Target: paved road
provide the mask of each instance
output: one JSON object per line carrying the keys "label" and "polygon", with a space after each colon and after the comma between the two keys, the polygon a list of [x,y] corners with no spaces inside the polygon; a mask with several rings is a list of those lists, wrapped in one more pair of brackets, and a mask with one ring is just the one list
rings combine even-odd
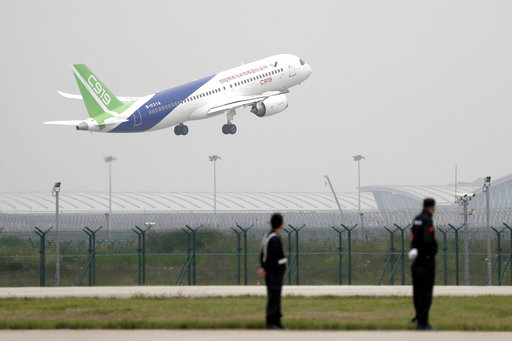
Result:
{"label": "paved road", "polygon": [[30,340],[47,341],[92,341],[96,340],[121,341],[154,341],[158,340],[221,341],[238,340],[251,341],[269,341],[273,340],[284,341],[309,341],[314,340],[331,341],[381,341],[385,340],[400,341],[433,341],[453,341],[512,340],[512,333],[484,332],[438,332],[434,333],[426,332],[390,332],[386,331],[358,332],[307,331],[287,331],[283,332],[255,331],[233,331],[229,330],[217,331],[196,331],[192,330],[186,331],[151,330],[37,330],[33,331],[0,331],[0,341],[26,341]]}
{"label": "paved road", "polygon": [[[106,297],[127,298],[135,296],[187,297],[201,297],[214,296],[218,297],[233,296],[266,296],[265,286],[124,286],[122,287],[34,287],[0,288],[0,298],[18,298],[33,297],[38,298],[61,297]],[[284,286],[283,295],[314,296],[411,296],[412,292],[411,286]],[[512,286],[436,286],[434,292],[435,296],[466,296],[499,295],[512,296]]]}

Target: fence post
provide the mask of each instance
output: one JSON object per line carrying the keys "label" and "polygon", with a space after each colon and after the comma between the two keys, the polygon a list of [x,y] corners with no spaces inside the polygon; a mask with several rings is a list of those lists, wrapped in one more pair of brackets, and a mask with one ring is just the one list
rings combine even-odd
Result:
{"label": "fence post", "polygon": [[92,284],[94,287],[96,283],[95,279],[96,271],[95,263],[96,257],[96,253],[95,249],[96,243],[95,235],[102,227],[99,228],[99,229],[94,232],[92,240],[93,249],[92,250],[93,256],[92,263],[93,267],[92,280]]}
{"label": "fence post", "polygon": [[501,285],[502,280],[501,277],[501,250],[502,252],[501,243],[501,235],[504,231],[504,228],[500,231],[499,231],[493,227],[490,228],[495,231],[497,235],[497,256],[495,264],[493,268],[497,265],[498,280],[497,285]]}
{"label": "fence post", "polygon": [[192,284],[191,277],[190,264],[192,257],[192,240],[191,233],[187,230],[184,229],[184,230],[187,234],[187,253],[188,263],[186,271],[187,271],[187,284],[190,286]]}
{"label": "fence post", "polygon": [[[91,265],[89,271],[89,285],[95,286],[95,273],[96,275],[95,260],[96,254],[95,249],[96,239],[95,241],[96,233],[103,228],[102,227],[101,225],[97,230],[94,231],[86,227],[83,229],[88,230],[88,232],[90,240],[90,255],[92,258]],[[92,272],[91,270],[92,267]]]}
{"label": "fence post", "polygon": [[186,272],[188,281],[188,285],[191,285],[190,260],[191,262],[191,241],[190,232],[182,227],[182,231],[186,233],[187,237],[187,255],[185,260],[180,270],[176,283],[177,285],[181,285]]}
{"label": "fence post", "polygon": [[244,246],[244,285],[247,285],[248,278],[247,259],[247,233],[254,225],[249,226],[248,228],[244,228],[238,224],[237,223],[237,227],[241,230],[243,234]]}
{"label": "fence post", "polygon": [[40,251],[39,249],[40,257],[40,286],[43,287],[45,286],[45,245],[46,233],[47,233],[54,227],[50,227],[47,231],[43,231],[37,227],[34,227],[35,231],[34,231],[40,238]]}
{"label": "fence post", "polygon": [[192,285],[196,285],[196,232],[202,227],[200,226],[194,229],[187,225],[184,226],[191,232],[192,238]]}
{"label": "fence post", "polygon": [[134,227],[136,228],[131,230],[137,234],[138,238],[138,250],[137,248],[138,256],[138,264],[139,276],[138,274],[139,281],[139,285],[145,285],[145,256],[146,252],[145,241],[145,233],[149,231],[151,227],[151,226],[147,227],[145,230],[140,228],[137,226]]}
{"label": "fence post", "polygon": [[459,230],[463,228],[465,225],[460,226],[459,228],[455,228],[453,225],[449,224],[448,225],[454,230],[455,234],[455,243],[456,263],[456,270],[455,268],[456,276],[456,285],[459,285]]}
{"label": "fence post", "polygon": [[380,285],[389,266],[391,270],[390,280],[389,278],[388,284],[394,284],[394,269],[395,271],[394,262],[394,250],[395,252],[394,243],[394,234],[397,230],[393,231],[389,229],[385,226],[383,226],[385,230],[389,233],[390,237],[390,247],[389,249],[390,253],[387,260],[383,271],[378,281],[378,285]]}
{"label": "fence post", "polygon": [[[291,235],[292,231],[286,230],[288,229],[283,228],[283,232],[284,231],[287,233],[288,237],[288,244],[287,242],[288,250],[288,269],[284,279],[283,278],[283,282],[287,280],[285,279],[288,279],[288,285],[291,285],[291,268],[293,264],[292,265],[291,251],[292,253]],[[294,258],[293,261],[295,260]]]}
{"label": "fence post", "polygon": [[[92,234],[90,234],[88,235],[89,243],[89,247],[88,252],[90,259],[91,263],[89,265],[89,275],[88,282],[89,286],[92,286],[92,282],[93,262],[93,241]],[[88,230],[89,230],[86,226],[85,228]]]}
{"label": "fence post", "polygon": [[510,233],[510,253],[504,270],[503,271],[503,275],[504,277],[507,268],[510,264],[511,282],[510,282],[512,285],[512,227],[505,223],[503,223],[506,228],[509,229]]}
{"label": "fence post", "polygon": [[332,226],[332,229],[336,231],[338,234],[338,265],[339,281],[339,285],[342,285],[342,275],[343,277],[342,270],[342,233],[345,231],[341,230],[340,230],[334,226]]}
{"label": "fence post", "polygon": [[236,248],[237,256],[237,284],[240,285],[241,283],[241,236],[241,232],[237,231],[236,229],[232,228],[232,229],[237,235],[237,250]]}
{"label": "fence post", "polygon": [[88,286],[95,286],[95,233],[102,229],[101,225],[97,230],[93,231],[87,227],[84,227],[83,231],[88,237],[88,244],[89,242],[88,253],[89,257],[81,273],[78,281],[76,286],[80,286],[88,269],[89,274],[88,279]]}
{"label": "fence post", "polygon": [[236,228],[237,227],[241,230],[243,235],[244,235],[244,285],[247,285],[247,231],[249,231],[254,225],[254,224],[248,227],[249,228],[244,228],[238,224],[236,224]]}
{"label": "fence post", "polygon": [[294,230],[295,234],[295,245],[296,243],[295,252],[295,258],[296,278],[296,285],[300,285],[299,263],[299,231],[305,227],[306,226],[305,224],[298,228],[296,228],[293,226],[289,224],[288,226]]}
{"label": "fence post", "polygon": [[348,265],[348,284],[351,285],[352,283],[352,260],[351,241],[351,234],[352,230],[356,228],[358,224],[356,224],[350,228],[342,224],[339,224],[347,231],[348,247],[348,260],[349,258]]}
{"label": "fence post", "polygon": [[447,284],[447,249],[448,251],[447,244],[447,230],[443,230],[442,228],[438,228],[438,229],[443,235],[443,267],[444,283],[445,287]]}
{"label": "fence post", "polygon": [[410,224],[403,228],[396,224],[394,224],[395,227],[400,230],[401,236],[401,270],[402,274],[401,279],[401,284],[405,286],[405,230],[410,227]]}

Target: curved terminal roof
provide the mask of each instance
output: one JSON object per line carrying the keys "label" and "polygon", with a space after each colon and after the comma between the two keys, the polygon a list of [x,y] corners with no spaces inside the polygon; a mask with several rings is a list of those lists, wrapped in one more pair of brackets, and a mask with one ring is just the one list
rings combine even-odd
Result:
{"label": "curved terminal roof", "polygon": [[[415,203],[415,207],[419,207],[417,203],[421,203],[424,198],[430,197],[435,198],[437,205],[444,206],[449,206],[454,204],[455,200],[455,191],[454,186],[443,186],[433,185],[429,186],[365,186],[360,189],[365,192],[372,192],[376,197],[385,193],[387,196],[381,200],[390,200],[390,196],[403,197],[408,199]],[[475,188],[467,185],[461,186],[459,185],[457,189],[457,193],[475,193]]]}
{"label": "curved terminal roof", "polygon": [[[431,197],[435,199],[438,205],[448,207],[457,205],[455,202],[455,185],[452,184],[444,186],[435,185],[421,186],[369,186],[361,187],[361,191],[373,193],[375,199],[380,209],[392,209],[417,208],[422,202],[424,198]],[[507,208],[512,207],[512,174],[492,181],[491,182],[491,202],[494,207]],[[482,194],[482,188],[484,183],[484,179],[478,179],[471,183],[459,183],[456,190],[458,194],[469,193],[473,193],[477,195],[470,203],[470,207],[483,206],[484,197]]]}
{"label": "curved terminal roof", "polygon": [[[331,192],[227,192],[217,194],[217,210],[227,212],[312,211],[337,211],[338,208]],[[366,186],[361,188],[361,209],[366,211],[371,210],[389,210],[418,209],[425,197],[434,197],[440,207],[455,207],[455,185],[442,186],[435,185],[425,186]],[[165,212],[204,212],[213,210],[213,193],[189,193],[185,192],[173,193],[151,192],[114,192],[112,196],[112,211],[117,212],[138,212],[142,211]],[[55,199],[48,193],[0,193],[0,213],[50,213],[55,211]],[[108,193],[90,192],[71,192],[63,191],[60,195],[60,210],[64,213],[108,212]],[[491,205],[495,208],[512,208],[512,175],[491,181]],[[457,186],[457,193],[475,193],[476,197],[470,203],[470,207],[484,207],[485,197],[482,193],[483,178],[471,183],[462,183]],[[338,198],[343,210],[358,210],[358,193],[338,193]]]}
{"label": "curved terminal roof", "polygon": [[[338,209],[332,193],[313,193],[309,192],[291,193],[273,193],[253,192],[233,193],[217,193],[217,211],[332,211]],[[112,210],[116,212],[165,211],[213,211],[213,193],[171,193],[149,192],[145,193],[125,192],[112,193]],[[55,212],[55,199],[48,193],[0,193],[0,213]],[[101,211],[108,211],[108,193],[88,192],[61,192],[59,199],[61,212],[65,213]],[[338,193],[338,199],[343,209],[350,210],[357,209],[358,205],[357,193]],[[361,208],[365,210],[373,210],[378,208],[372,193],[361,193]]]}

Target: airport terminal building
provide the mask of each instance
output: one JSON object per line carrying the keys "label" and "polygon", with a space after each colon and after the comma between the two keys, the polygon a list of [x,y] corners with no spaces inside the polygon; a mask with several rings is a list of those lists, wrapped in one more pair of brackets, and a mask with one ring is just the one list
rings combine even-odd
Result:
{"label": "airport terminal building", "polygon": [[[283,193],[245,192],[217,193],[217,211],[213,212],[214,195],[210,193],[113,192],[112,197],[112,214],[111,227],[116,228],[124,228],[150,221],[155,222],[161,226],[177,226],[189,224],[227,227],[236,223],[260,225],[266,225],[270,212],[284,212],[288,222],[295,224],[306,224],[310,226],[324,226],[359,223],[358,200],[358,193],[336,193],[341,207],[341,214],[331,192],[287,192]],[[451,185],[405,186],[365,186],[361,188],[361,210],[364,226],[376,226],[395,223],[407,224],[411,218],[421,207],[423,198],[434,197],[438,204],[437,224],[456,224],[462,221],[462,209],[455,201],[455,185]],[[53,225],[55,220],[55,199],[48,193],[1,193],[0,198],[0,227],[7,227],[32,229],[34,225]],[[60,210],[63,227],[73,229],[85,225],[96,226],[105,225],[108,217],[109,199],[108,193],[82,192],[62,192],[60,196]],[[490,192],[491,220],[497,224],[509,221],[512,216],[512,174],[493,181]],[[479,179],[471,183],[458,183],[457,193],[473,193],[477,195],[468,203],[471,211],[470,224],[483,225],[485,221],[485,194],[482,190],[484,179]]]}

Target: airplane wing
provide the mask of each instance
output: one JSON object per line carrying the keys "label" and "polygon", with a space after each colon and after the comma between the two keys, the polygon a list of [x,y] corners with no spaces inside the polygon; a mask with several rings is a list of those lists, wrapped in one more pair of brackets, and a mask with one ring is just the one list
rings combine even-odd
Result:
{"label": "airplane wing", "polygon": [[43,124],[52,125],[75,125],[75,126],[84,121],[82,120],[70,120],[66,121],[48,121],[43,123]]}
{"label": "airplane wing", "polygon": [[[64,91],[57,90],[58,94],[66,98],[72,99],[83,100],[82,96],[77,94],[73,94],[62,92]],[[121,102],[125,103],[136,100],[140,97],[128,97],[124,96],[126,97],[117,97]]]}
{"label": "airplane wing", "polygon": [[228,101],[224,101],[223,103],[218,103],[214,106],[208,110],[208,114],[212,114],[217,113],[228,110],[248,106],[264,100],[272,96],[283,94],[290,92],[287,90],[282,91],[274,91],[266,92],[261,95],[253,96],[246,96],[242,95],[229,98]]}

